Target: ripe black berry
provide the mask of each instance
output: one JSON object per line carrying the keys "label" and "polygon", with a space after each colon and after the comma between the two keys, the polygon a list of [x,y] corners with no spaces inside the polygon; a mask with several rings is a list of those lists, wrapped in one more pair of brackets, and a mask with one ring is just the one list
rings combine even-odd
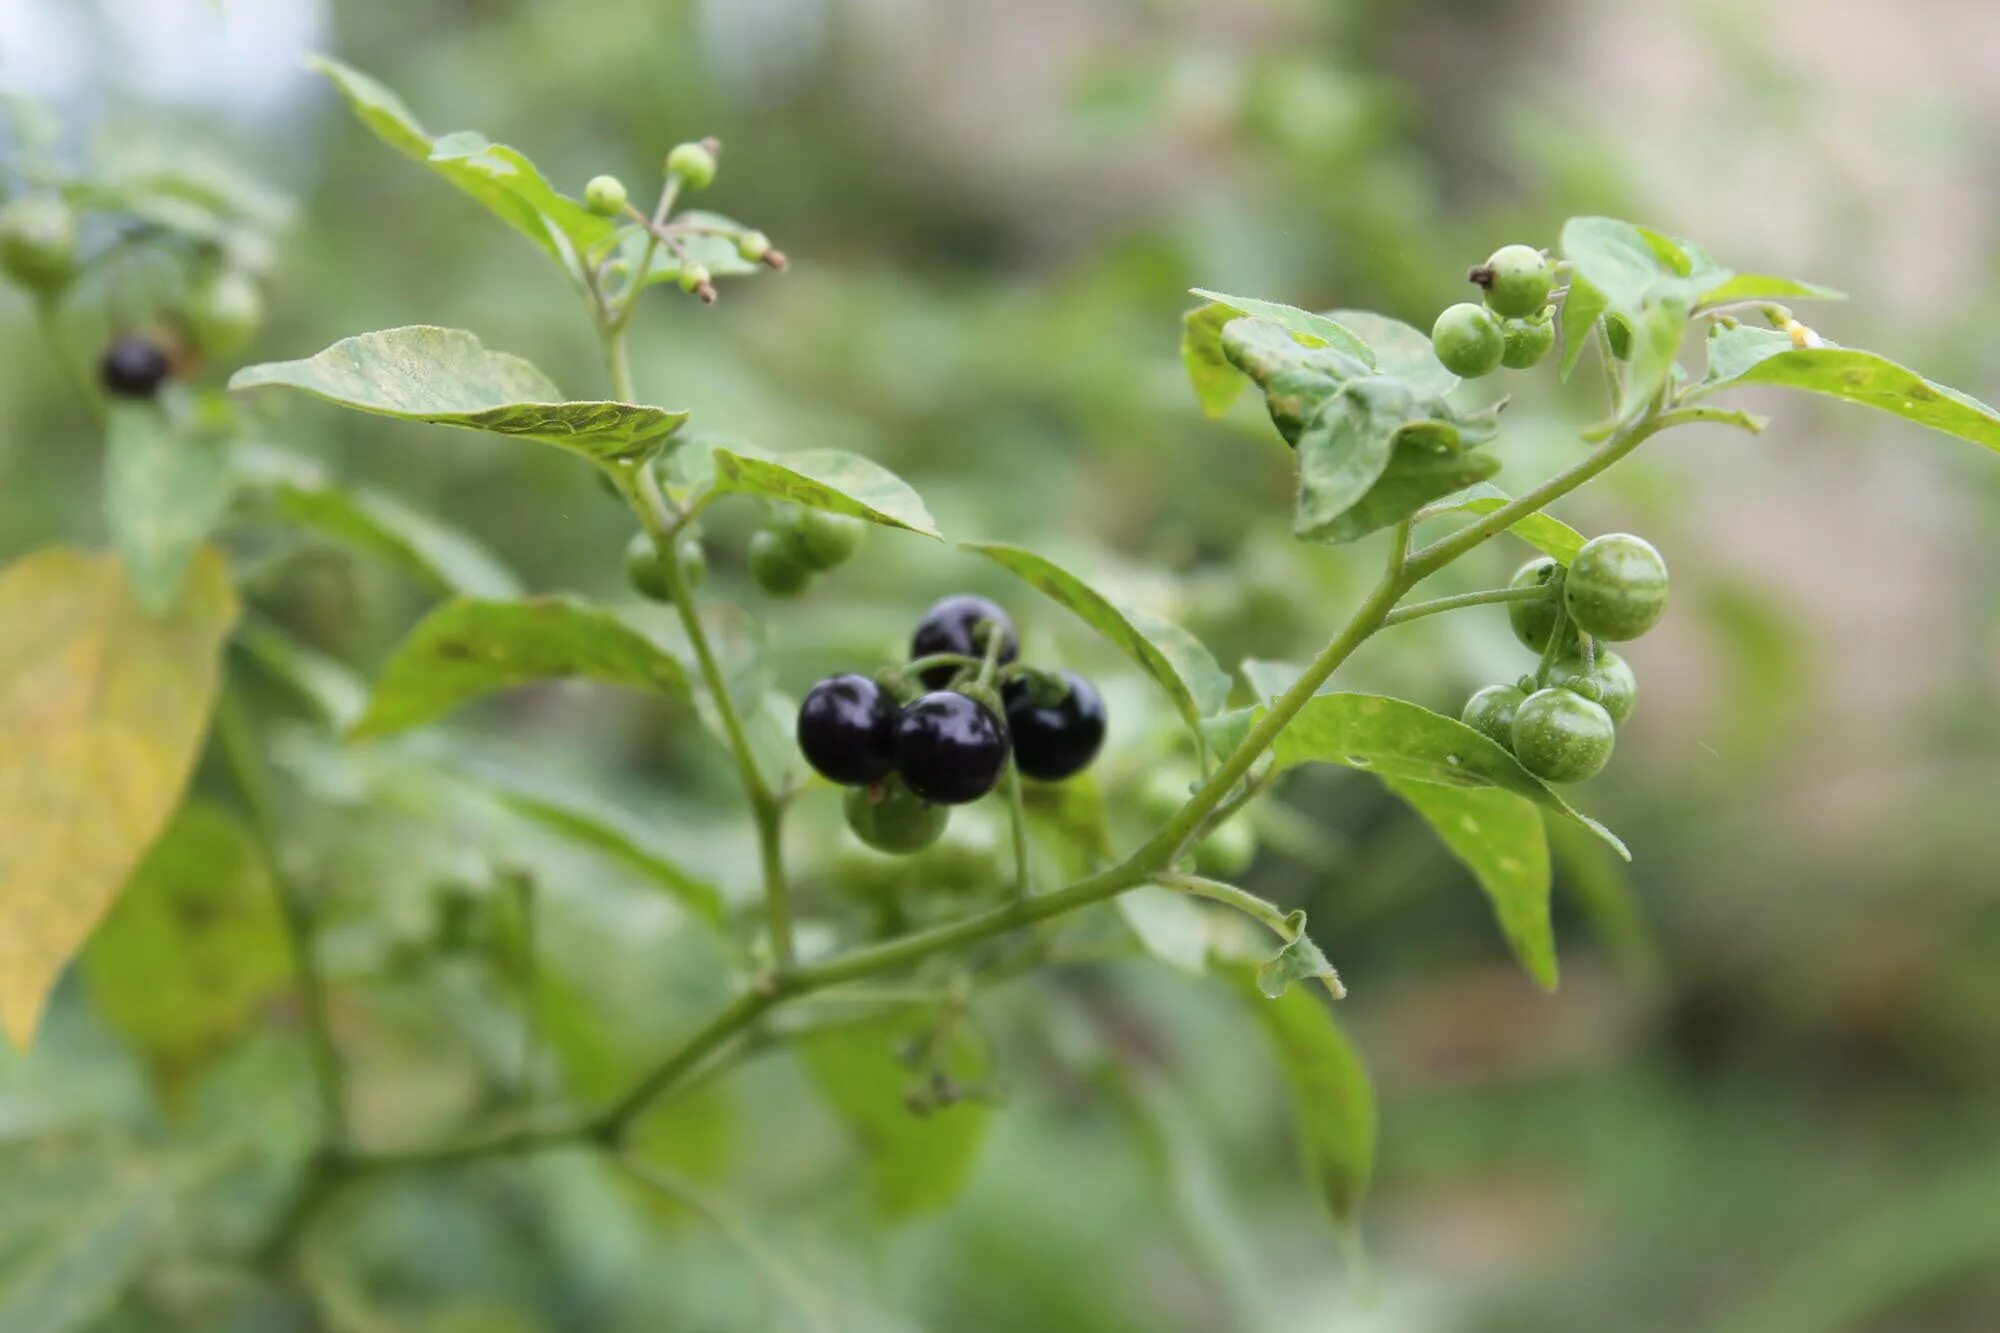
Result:
{"label": "ripe black berry", "polygon": [[105,389],[113,395],[138,398],[152,397],[169,372],[169,364],[165,353],[158,345],[141,335],[125,334],[116,337],[106,349],[100,361],[100,378]]}
{"label": "ripe black berry", "polygon": [[897,725],[895,766],[908,788],[926,801],[946,805],[972,802],[990,792],[999,780],[1007,758],[1008,740],[1000,722],[987,707],[961,693],[938,691],[924,695],[904,709]]}
{"label": "ripe black berry", "polygon": [[[946,653],[974,657],[983,657],[983,643],[974,632],[979,624],[989,621],[999,626],[1002,642],[997,661],[1003,665],[1012,662],[1017,657],[1018,641],[1011,620],[999,606],[985,598],[967,593],[943,598],[927,610],[914,632],[911,645],[911,659]],[[955,673],[953,668],[946,666],[929,668],[919,676],[925,687],[935,690],[947,683]]]}
{"label": "ripe black berry", "polygon": [[1022,774],[1042,781],[1058,781],[1071,777],[1088,766],[1100,748],[1106,732],[1106,714],[1100,696],[1085,678],[1067,669],[1059,674],[1069,687],[1066,696],[1053,704],[1037,704],[1029,681],[1010,680],[1002,692],[1015,763]]}
{"label": "ripe black berry", "polygon": [[852,786],[870,785],[890,775],[896,759],[898,707],[872,679],[856,674],[842,674],[822,680],[806,695],[799,712],[796,734],[801,752],[816,771],[835,783]]}

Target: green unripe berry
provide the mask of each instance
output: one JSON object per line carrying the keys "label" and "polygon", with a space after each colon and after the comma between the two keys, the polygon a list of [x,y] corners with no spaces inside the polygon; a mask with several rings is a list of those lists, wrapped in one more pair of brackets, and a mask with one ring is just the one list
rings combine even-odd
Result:
{"label": "green unripe berry", "polygon": [[1545,688],[1529,696],[1517,707],[1513,728],[1513,753],[1525,769],[1545,781],[1560,783],[1580,782],[1595,775],[1607,764],[1615,744],[1615,726],[1607,709],[1566,688]]}
{"label": "green unripe berry", "polygon": [[1141,815],[1152,824],[1158,825],[1167,822],[1187,801],[1197,783],[1192,773],[1179,767],[1154,770],[1139,791],[1137,804]]}
{"label": "green unripe berry", "polygon": [[1593,668],[1586,670],[1582,654],[1566,654],[1551,665],[1546,679],[1549,685],[1570,690],[1602,705],[1616,725],[1622,726],[1631,715],[1636,703],[1636,676],[1624,659],[1617,654],[1600,647],[1595,651]]}
{"label": "green unripe berry", "polygon": [[1663,557],[1649,542],[1630,534],[1605,534],[1586,543],[1572,562],[1564,587],[1564,598],[1570,617],[1580,632],[1599,638],[1619,641],[1637,638],[1655,625],[1665,612],[1668,590],[1668,573]]}
{"label": "green unripe berry", "polygon": [[694,190],[704,189],[713,181],[717,168],[715,154],[702,143],[689,141],[676,145],[665,160],[668,173],[679,176],[687,187]]}
{"label": "green unripe berry", "polygon": [[769,237],[760,231],[751,230],[739,233],[734,240],[740,257],[746,261],[754,263],[763,261],[772,249]]}
{"label": "green unripe berry", "polygon": [[625,210],[628,199],[627,191],[621,180],[612,175],[600,174],[590,179],[585,188],[585,203],[593,213],[606,217],[616,216]]}
{"label": "green unripe berry", "polygon": [[1233,879],[1246,873],[1254,862],[1257,854],[1257,838],[1247,822],[1239,816],[1216,827],[1195,846],[1194,853],[1195,868],[1200,874],[1220,879]]}
{"label": "green unripe berry", "polygon": [[203,357],[214,360],[230,360],[244,352],[264,319],[265,304],[260,289],[247,273],[227,267],[208,276],[193,286],[179,312],[181,325]]}
{"label": "green unripe berry", "polygon": [[796,561],[812,572],[824,572],[839,566],[853,555],[865,534],[866,523],[858,518],[807,507],[795,506],[784,510],[774,517],[773,528],[790,543],[790,551]]}
{"label": "green unripe berry", "polygon": [[803,590],[812,577],[812,571],[799,561],[793,551],[791,543],[783,534],[765,527],[754,534],[748,546],[747,566],[750,577],[763,590],[775,596],[792,596]]}
{"label": "green unripe berry", "polygon": [[1552,320],[1538,318],[1531,320],[1508,319],[1503,325],[1503,348],[1501,363],[1506,369],[1527,370],[1539,363],[1553,348],[1555,336]]}
{"label": "green unripe berry", "polygon": [[[672,585],[658,558],[657,549],[650,535],[643,530],[633,534],[624,552],[624,567],[628,581],[635,590],[648,599],[661,602],[672,602]],[[691,592],[705,582],[708,568],[706,552],[698,538],[689,535],[681,538],[676,547],[680,576]]]}
{"label": "green unripe berry", "polygon": [[1454,374],[1467,379],[1483,377],[1499,366],[1504,349],[1504,338],[1499,320],[1487,308],[1471,303],[1458,303],[1443,310],[1434,325],[1432,339],[1437,359]]}
{"label": "green unripe berry", "polygon": [[1522,690],[1510,685],[1494,685],[1483,688],[1471,696],[1462,712],[1461,721],[1511,752],[1513,722],[1519,706],[1527,696]]}
{"label": "green unripe berry", "polygon": [[677,279],[680,288],[691,295],[711,282],[711,271],[704,265],[698,262],[689,262],[678,272]]}
{"label": "green unripe berry", "polygon": [[1495,314],[1508,318],[1525,318],[1539,312],[1545,305],[1553,286],[1553,274],[1545,256],[1535,248],[1518,243],[1500,247],[1483,266],[1472,270],[1472,280],[1484,288],[1486,305]]}
{"label": "green unripe berry", "polygon": [[0,207],[0,270],[21,287],[39,291],[55,291],[71,280],[77,227],[76,213],[59,199],[45,194],[19,198]]}
{"label": "green unripe berry", "polygon": [[[1546,650],[1558,619],[1558,604],[1554,594],[1543,598],[1507,602],[1510,623],[1517,638],[1523,645],[1536,652]],[[1561,574],[1561,567],[1552,557],[1542,556],[1528,562],[1519,568],[1509,583],[1511,589],[1545,588]]]}
{"label": "green unripe berry", "polygon": [[847,788],[842,805],[850,829],[866,846],[893,855],[909,855],[931,846],[945,833],[950,817],[949,807],[924,801],[909,790],[900,779],[893,776],[878,784]]}

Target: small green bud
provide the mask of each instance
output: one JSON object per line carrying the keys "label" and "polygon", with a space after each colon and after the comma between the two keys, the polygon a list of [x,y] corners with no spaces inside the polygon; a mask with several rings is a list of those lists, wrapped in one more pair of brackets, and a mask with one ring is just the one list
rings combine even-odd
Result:
{"label": "small green bud", "polygon": [[[628,580],[635,590],[648,599],[661,602],[672,602],[672,586],[659,560],[656,547],[650,535],[644,530],[634,533],[624,553],[624,566]],[[689,590],[697,589],[706,580],[707,557],[700,541],[692,535],[682,537],[675,547],[681,576]]]}
{"label": "small green bud", "polygon": [[592,178],[587,184],[585,190],[585,201],[588,208],[598,215],[608,217],[620,214],[626,206],[628,198],[626,188],[617,177],[605,173]]}
{"label": "small green bud", "polygon": [[200,353],[209,360],[228,360],[237,356],[247,347],[263,321],[265,306],[260,290],[249,275],[237,269],[225,268],[206,277],[191,289],[179,312],[181,325]]}
{"label": "small green bud", "polygon": [[690,262],[677,274],[677,281],[683,291],[692,294],[711,284],[711,274],[706,266],[698,262]]}
{"label": "small green bud", "polygon": [[717,168],[716,158],[712,150],[700,142],[685,142],[673,147],[666,160],[667,173],[679,176],[687,187],[694,190],[704,189],[713,181]]}
{"label": "small green bud", "polygon": [[751,230],[739,233],[736,238],[736,246],[739,256],[746,261],[755,263],[763,261],[771,251],[771,243],[769,237],[760,231]]}

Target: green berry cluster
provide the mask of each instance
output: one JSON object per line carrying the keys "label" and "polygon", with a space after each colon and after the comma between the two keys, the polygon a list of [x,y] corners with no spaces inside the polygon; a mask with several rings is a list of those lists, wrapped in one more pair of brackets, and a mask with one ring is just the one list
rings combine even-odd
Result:
{"label": "green berry cluster", "polygon": [[1666,607],[1668,576],[1664,560],[1651,544],[1631,534],[1607,534],[1586,542],[1566,569],[1547,555],[1525,564],[1511,580],[1512,589],[1546,591],[1544,596],[1508,602],[1509,619],[1519,641],[1543,655],[1536,671],[1515,685],[1491,685],[1476,692],[1467,703],[1460,720],[1510,751],[1530,773],[1548,782],[1579,782],[1599,773],[1612,755],[1616,729],[1630,717],[1636,700],[1636,676],[1624,659],[1601,644],[1637,638],[1658,623]]}
{"label": "green berry cluster", "polygon": [[827,572],[846,562],[856,552],[865,532],[865,523],[859,518],[811,508],[785,505],[776,509],[768,521],[753,534],[748,549],[748,571],[754,583],[773,596],[790,597],[802,592],[817,574]]}
{"label": "green berry cluster", "polygon": [[1460,378],[1479,378],[1499,368],[1522,370],[1538,364],[1555,345],[1554,312],[1550,302],[1556,274],[1544,253],[1526,245],[1514,244],[1501,247],[1484,263],[1469,270],[1468,279],[1483,289],[1483,303],[1461,302],[1445,309],[1434,324],[1432,339],[1438,361]]}

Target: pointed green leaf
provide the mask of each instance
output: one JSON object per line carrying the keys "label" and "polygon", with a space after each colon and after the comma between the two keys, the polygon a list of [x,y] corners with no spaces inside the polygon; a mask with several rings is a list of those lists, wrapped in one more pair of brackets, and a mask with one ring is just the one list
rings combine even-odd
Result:
{"label": "pointed green leaf", "polygon": [[113,1309],[174,1223],[173,1174],[122,1143],[75,1135],[58,1138],[23,1141],[0,1147],[0,1327],[11,1333],[75,1333],[95,1327]]}
{"label": "pointed green leaf", "polygon": [[980,554],[1009,570],[1073,613],[1123,651],[1165,690],[1190,728],[1199,726],[1201,718],[1221,708],[1231,687],[1230,679],[1200,642],[1182,628],[1150,613],[1122,608],[1070,572],[1040,556],[1017,547],[994,543],[962,543],[962,548]]}
{"label": "pointed green leaf", "polygon": [[125,563],[136,600],[149,612],[162,616],[174,606],[191,559],[225,513],[236,485],[225,435],[191,421],[177,421],[153,403],[113,402],[108,413],[104,492],[107,527]]}
{"label": "pointed green leaf", "polygon": [[1567,381],[1589,341],[1593,327],[1609,306],[1608,298],[1585,278],[1574,274],[1561,306],[1559,320],[1563,347],[1559,367],[1559,378]]}
{"label": "pointed green leaf", "polygon": [[1491,903],[1503,935],[1521,963],[1544,991],[1556,989],[1557,962],[1550,916],[1550,857],[1541,814],[1528,799],[1496,787],[1471,788],[1385,777],[1386,786],[1417,810],[1473,875]]}
{"label": "pointed green leaf", "polygon": [[1461,381],[1438,360],[1431,340],[1427,334],[1402,321],[1368,311],[1342,309],[1328,312],[1328,316],[1361,338],[1373,352],[1377,373],[1401,380],[1419,395],[1442,397],[1457,387]]}
{"label": "pointed green leaf", "polygon": [[[1571,562],[1586,540],[1581,533],[1544,512],[1536,512],[1516,521],[1506,530],[1566,566]],[[1451,512],[1491,514],[1511,503],[1512,498],[1499,488],[1488,483],[1480,483],[1428,506],[1427,516]]]}
{"label": "pointed green leaf", "polygon": [[1248,378],[1234,366],[1223,350],[1221,335],[1224,326],[1240,316],[1227,306],[1211,304],[1184,313],[1182,324],[1181,353],[1183,364],[1198,401],[1206,416],[1219,417],[1236,401],[1248,384]]}
{"label": "pointed green leaf", "polygon": [[1710,306],[1748,300],[1791,300],[1800,299],[1847,300],[1846,293],[1818,284],[1765,274],[1736,274],[1703,289],[1699,297],[1699,304]]}
{"label": "pointed green leaf", "polygon": [[715,494],[746,494],[846,515],[942,540],[920,496],[896,475],[863,456],[833,449],[812,449],[771,456],[717,447],[712,450]]}
{"label": "pointed green leaf", "polygon": [[1309,347],[1322,346],[1331,347],[1361,360],[1371,367],[1375,364],[1374,356],[1367,343],[1336,320],[1291,306],[1257,299],[1232,296],[1194,287],[1191,294],[1245,316],[1250,316],[1281,326],[1296,340]]}
{"label": "pointed green leaf", "polygon": [[289,387],[359,411],[403,419],[476,429],[550,444],[599,462],[650,457],[686,421],[687,413],[609,401],[562,401],[558,389],[525,359],[487,350],[471,332],[430,326],[408,326],[347,337],[310,358],[248,366],[234,373],[228,387],[238,391],[265,386]]}
{"label": "pointed green leaf", "polygon": [[252,485],[266,493],[279,517],[408,572],[439,593],[495,598],[511,597],[521,592],[519,582],[498,558],[473,538],[385,494],[368,488],[345,486],[312,461],[271,449],[259,449],[248,454],[243,463]]}
{"label": "pointed green leaf", "polygon": [[1739,385],[1769,385],[1820,393],[1890,412],[1924,426],[2000,451],[2000,412],[1960,391],[1930,381],[1918,373],[1873,353],[1829,344],[1799,348],[1783,333],[1740,326],[1715,330],[1708,339],[1709,369],[1697,392],[1703,397]]}
{"label": "pointed green leaf", "polygon": [[689,693],[683,665],[653,638],[612,611],[571,597],[547,596],[515,601],[457,599],[437,607],[409,633],[386,664],[365,712],[350,732],[357,737],[386,735],[426,723],[466,703],[497,691],[549,680],[577,677],[683,697]]}
{"label": "pointed green leaf", "polygon": [[1286,924],[1291,936],[1280,949],[1258,968],[1255,979],[1259,991],[1268,998],[1277,999],[1298,981],[1321,980],[1333,998],[1344,998],[1345,991],[1335,970],[1306,931],[1306,915],[1302,910],[1289,914]]}
{"label": "pointed green leaf", "polygon": [[1562,255],[1571,264],[1573,275],[1582,277],[1612,308],[1635,312],[1658,287],[1685,276],[1685,257],[1679,265],[1668,262],[1643,230],[1629,223],[1605,217],[1584,216],[1568,219],[1563,228],[1560,242]]}

